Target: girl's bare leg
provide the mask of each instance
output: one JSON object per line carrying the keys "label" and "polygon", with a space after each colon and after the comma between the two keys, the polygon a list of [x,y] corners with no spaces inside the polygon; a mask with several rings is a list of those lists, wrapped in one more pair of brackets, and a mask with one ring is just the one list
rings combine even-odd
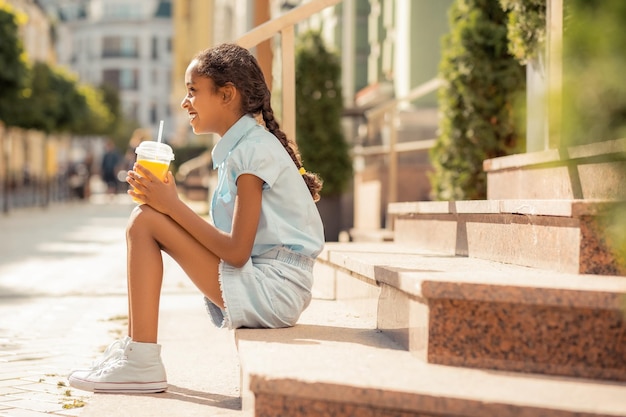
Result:
{"label": "girl's bare leg", "polygon": [[169,217],[144,204],[134,209],[130,217],[126,235],[127,241],[127,255],[129,314],[129,334],[133,340],[139,342],[156,343],[157,339],[160,294],[163,275],[163,265],[162,250],[168,253],[182,268],[204,295],[216,304],[223,307],[223,301],[219,284],[219,275],[218,271],[220,259],[197,241]]}

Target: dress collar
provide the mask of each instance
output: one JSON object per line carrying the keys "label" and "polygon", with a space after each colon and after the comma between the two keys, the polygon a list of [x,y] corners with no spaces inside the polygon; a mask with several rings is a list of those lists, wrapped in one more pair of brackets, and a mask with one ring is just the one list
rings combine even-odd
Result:
{"label": "dress collar", "polygon": [[246,114],[233,124],[217,143],[212,150],[213,167],[216,168],[223,162],[238,143],[248,132],[250,130],[258,124],[255,118],[250,115]]}

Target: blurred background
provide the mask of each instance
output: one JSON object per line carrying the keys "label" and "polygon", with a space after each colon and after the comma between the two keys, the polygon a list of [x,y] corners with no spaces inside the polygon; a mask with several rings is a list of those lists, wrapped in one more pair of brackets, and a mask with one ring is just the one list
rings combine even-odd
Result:
{"label": "blurred background", "polygon": [[[622,0],[163,0],[0,0],[0,91],[0,205],[5,213],[17,207],[44,206],[52,202],[123,194],[125,171],[134,161],[134,148],[143,140],[155,140],[160,120],[164,121],[164,140],[174,147],[176,158],[172,166],[183,197],[203,204],[206,211],[214,177],[209,153],[216,137],[193,134],[180,104],[184,94],[183,73],[195,52],[223,42],[238,42],[255,28],[289,14],[294,16],[295,102],[283,109],[284,78],[282,68],[289,56],[278,32],[265,40],[251,43],[273,93],[275,111],[284,125],[296,119],[294,130],[286,129],[298,141],[307,170],[318,172],[325,181],[320,207],[329,240],[385,239],[393,225],[388,214],[389,203],[434,200],[487,199],[487,175],[482,162],[492,158],[615,140],[624,137],[626,98],[623,80],[625,34],[620,30],[626,19]],[[319,6],[319,12],[296,14],[307,5]],[[623,187],[606,198],[623,199]],[[607,156],[623,162],[623,150]]]}

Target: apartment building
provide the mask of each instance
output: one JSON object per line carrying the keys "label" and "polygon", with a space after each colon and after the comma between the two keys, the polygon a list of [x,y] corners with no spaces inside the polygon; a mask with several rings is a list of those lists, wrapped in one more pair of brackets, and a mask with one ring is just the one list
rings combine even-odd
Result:
{"label": "apartment building", "polygon": [[55,17],[56,47],[58,64],[68,68],[78,75],[80,81],[94,85],[108,84],[118,90],[123,111],[130,118],[134,119],[144,128],[156,132],[160,121],[164,119],[164,137],[167,141],[173,131],[172,112],[170,101],[172,62],[172,0],[135,0],[131,2],[124,0],[40,0],[41,4]]}

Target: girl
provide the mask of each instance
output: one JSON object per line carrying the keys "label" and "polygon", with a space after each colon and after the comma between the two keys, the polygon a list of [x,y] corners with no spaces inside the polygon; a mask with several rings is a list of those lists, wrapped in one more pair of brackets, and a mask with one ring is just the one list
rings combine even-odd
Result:
{"label": "girl", "polygon": [[[217,133],[221,138],[212,150],[213,164],[218,170],[218,185],[214,191],[211,206],[212,225],[197,215],[179,199],[171,171],[163,182],[138,164],[128,173],[129,194],[142,202],[131,214],[127,228],[129,319],[129,336],[113,343],[91,368],[72,372],[68,380],[74,388],[97,392],[161,392],[167,389],[166,375],[161,359],[157,336],[159,300],[163,272],[162,251],[168,253],[182,268],[203,294],[208,312],[216,326],[232,329],[242,327],[280,328],[294,325],[311,298],[313,264],[324,243],[323,225],[315,205],[322,183],[316,175],[304,170],[296,144],[281,131],[271,108],[271,96],[257,61],[247,50],[233,44],[226,44],[200,52],[190,63],[185,73],[186,95],[181,104],[188,114],[194,134]],[[256,123],[256,115],[261,115],[266,128]]]}

